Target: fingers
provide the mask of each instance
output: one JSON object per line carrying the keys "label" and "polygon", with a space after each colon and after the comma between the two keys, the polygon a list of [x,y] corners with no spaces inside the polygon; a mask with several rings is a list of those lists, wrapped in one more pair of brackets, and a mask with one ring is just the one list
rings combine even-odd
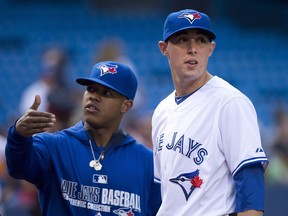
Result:
{"label": "fingers", "polygon": [[53,127],[56,121],[56,117],[53,113],[37,111],[38,108],[41,103],[41,99],[39,95],[36,95],[33,103],[30,108],[16,123],[16,131],[20,134],[25,137],[28,137],[33,135],[37,133],[46,132],[49,128]]}
{"label": "fingers", "polygon": [[31,107],[30,108],[30,109],[35,110],[37,110],[41,103],[41,99],[39,95],[36,95],[33,103]]}
{"label": "fingers", "polygon": [[50,113],[44,112],[38,112],[36,116],[36,111],[27,111],[16,123],[16,131],[20,134],[25,137],[28,137],[33,135],[37,133],[45,132],[46,131],[50,128],[54,126],[56,119],[55,115]]}

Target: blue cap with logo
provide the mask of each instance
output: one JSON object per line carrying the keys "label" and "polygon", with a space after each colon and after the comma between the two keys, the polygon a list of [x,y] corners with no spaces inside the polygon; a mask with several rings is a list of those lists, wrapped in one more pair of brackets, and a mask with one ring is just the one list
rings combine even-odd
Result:
{"label": "blue cap with logo", "polygon": [[112,89],[125,96],[130,100],[134,100],[136,94],[138,83],[135,73],[131,70],[128,66],[118,62],[110,61],[103,61],[105,62],[100,62],[93,66],[92,71],[89,78],[80,78],[76,79],[76,82],[82,85],[87,85],[93,83],[97,83]]}
{"label": "blue cap with logo", "polygon": [[212,40],[216,39],[216,35],[215,34],[211,29],[211,25],[210,18],[204,13],[191,9],[186,9],[184,10],[183,10],[171,13],[168,15],[164,24],[163,39],[163,41],[165,41],[172,35],[182,30],[189,29],[201,29],[205,31],[210,38]]}

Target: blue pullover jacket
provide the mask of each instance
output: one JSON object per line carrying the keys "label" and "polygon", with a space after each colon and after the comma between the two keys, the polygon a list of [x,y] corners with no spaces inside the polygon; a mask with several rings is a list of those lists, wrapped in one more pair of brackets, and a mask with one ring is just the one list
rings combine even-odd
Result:
{"label": "blue pullover jacket", "polygon": [[[120,143],[113,143],[101,163],[103,167],[98,171],[90,167],[89,163],[93,158],[87,134],[81,121],[72,127],[55,133],[41,133],[29,138],[24,138],[15,131],[15,125],[9,128],[8,132],[6,150],[6,159],[9,174],[14,178],[26,180],[36,185],[39,191],[39,197],[41,209],[44,216],[55,216],[59,215],[64,216],[96,216],[117,215],[122,216],[155,215],[161,203],[160,185],[153,181],[153,160],[152,151],[127,134],[121,139]],[[93,142],[94,153],[97,160],[100,155],[100,151]]]}

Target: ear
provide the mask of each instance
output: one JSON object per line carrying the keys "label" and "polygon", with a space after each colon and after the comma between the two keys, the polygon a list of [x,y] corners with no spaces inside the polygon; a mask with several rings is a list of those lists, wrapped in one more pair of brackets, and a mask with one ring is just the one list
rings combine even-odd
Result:
{"label": "ear", "polygon": [[163,55],[168,56],[167,47],[167,43],[166,43],[163,41],[159,41],[158,44],[159,49]]}
{"label": "ear", "polygon": [[212,55],[214,50],[216,46],[216,44],[213,40],[210,45],[210,50],[209,57]]}
{"label": "ear", "polygon": [[121,110],[121,114],[122,112],[123,114],[129,111],[133,106],[133,101],[131,100],[124,100],[122,104]]}

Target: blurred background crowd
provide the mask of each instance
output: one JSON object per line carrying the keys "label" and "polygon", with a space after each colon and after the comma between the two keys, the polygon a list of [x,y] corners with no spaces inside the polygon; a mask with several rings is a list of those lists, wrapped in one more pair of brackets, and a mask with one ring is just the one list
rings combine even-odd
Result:
{"label": "blurred background crowd", "polygon": [[57,130],[70,126],[81,119],[81,99],[84,89],[76,85],[75,78],[88,75],[94,63],[104,60],[114,60],[126,63],[137,73],[140,85],[132,112],[125,117],[123,128],[145,145],[152,149],[150,137],[150,122],[153,110],[159,101],[173,89],[167,60],[160,54],[157,43],[162,37],[163,22],[169,12],[186,8],[192,8],[208,13],[212,21],[212,27],[217,35],[216,48],[208,66],[210,73],[224,78],[247,95],[254,104],[257,112],[264,147],[270,161],[266,174],[266,209],[265,216],[287,216],[288,205],[285,204],[288,197],[288,63],[288,0],[256,0],[252,1],[244,0],[239,1],[217,0],[169,0],[126,0],[120,2],[116,0],[0,0],[0,154],[0,216],[40,216],[36,190],[30,183],[9,178],[7,174],[4,154],[6,129],[29,108],[36,94],[40,94],[42,99],[41,109],[57,114],[57,124],[53,130]]}

